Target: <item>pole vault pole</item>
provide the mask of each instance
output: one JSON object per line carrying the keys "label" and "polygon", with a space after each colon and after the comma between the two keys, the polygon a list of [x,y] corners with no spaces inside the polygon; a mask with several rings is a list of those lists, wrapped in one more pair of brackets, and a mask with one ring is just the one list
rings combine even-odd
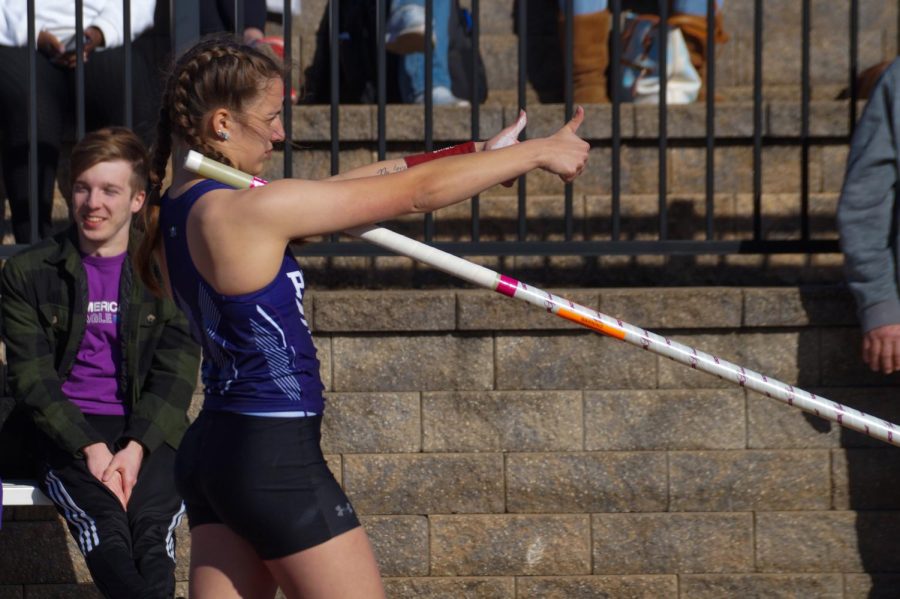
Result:
{"label": "pole vault pole", "polygon": [[[365,226],[348,230],[344,232],[401,255],[414,259],[473,284],[528,303],[602,334],[615,338],[730,382],[900,448],[900,426],[777,380],[622,321],[448,253],[380,227]],[[265,180],[252,176],[191,151],[185,162],[185,169],[240,189],[266,185]]]}

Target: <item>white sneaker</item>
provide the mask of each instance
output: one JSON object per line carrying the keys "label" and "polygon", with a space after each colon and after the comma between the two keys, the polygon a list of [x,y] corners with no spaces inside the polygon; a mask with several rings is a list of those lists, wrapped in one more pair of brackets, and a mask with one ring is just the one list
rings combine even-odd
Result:
{"label": "white sneaker", "polygon": [[425,10],[423,6],[413,5],[404,5],[396,9],[392,9],[386,25],[386,50],[395,54],[406,54],[425,51]]}
{"label": "white sneaker", "polygon": [[[470,102],[464,99],[457,98],[447,86],[437,86],[433,88],[432,100],[434,105],[449,105],[462,107],[466,107],[470,106]],[[425,100],[424,92],[414,97],[414,103],[419,104],[424,104]]]}

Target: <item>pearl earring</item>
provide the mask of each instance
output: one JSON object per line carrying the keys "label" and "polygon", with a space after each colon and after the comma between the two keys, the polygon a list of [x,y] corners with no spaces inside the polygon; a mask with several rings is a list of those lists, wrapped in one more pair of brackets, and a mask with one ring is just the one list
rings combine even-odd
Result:
{"label": "pearl earring", "polygon": [[228,141],[230,137],[230,134],[226,131],[221,129],[217,131],[217,135],[224,141]]}

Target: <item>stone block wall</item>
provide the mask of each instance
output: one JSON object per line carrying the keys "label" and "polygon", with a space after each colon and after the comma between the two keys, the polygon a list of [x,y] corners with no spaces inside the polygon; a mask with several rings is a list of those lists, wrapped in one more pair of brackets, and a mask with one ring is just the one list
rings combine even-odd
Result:
{"label": "stone block wall", "polygon": [[[353,501],[374,544],[390,598],[641,598],[822,597],[834,598],[895,597],[900,584],[896,539],[900,531],[900,454],[898,450],[623,343],[591,333],[541,311],[485,291],[444,289],[431,291],[333,291],[310,293],[307,310],[315,331],[328,396],[323,443],[331,467]],[[859,338],[850,297],[837,287],[731,288],[560,289],[560,295],[843,403],[898,423],[897,378],[867,373],[858,359]],[[51,510],[11,509],[0,538],[0,598],[45,597],[94,597],[84,566]],[[184,528],[179,533],[179,589],[186,591],[188,537]]]}

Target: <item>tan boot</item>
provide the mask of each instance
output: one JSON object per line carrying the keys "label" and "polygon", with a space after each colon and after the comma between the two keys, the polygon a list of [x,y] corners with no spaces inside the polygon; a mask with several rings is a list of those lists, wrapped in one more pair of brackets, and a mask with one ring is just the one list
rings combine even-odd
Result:
{"label": "tan boot", "polygon": [[[701,78],[701,87],[698,100],[706,99],[707,71],[707,58],[709,50],[707,46],[707,38],[708,32],[706,16],[680,14],[669,18],[669,26],[680,28],[690,55],[692,64],[698,72]],[[714,43],[722,43],[727,42],[729,38],[724,30],[720,13],[716,13],[715,24]],[[720,99],[717,94],[716,100]]]}
{"label": "tan boot", "polygon": [[[608,10],[594,13],[574,16],[573,25],[573,83],[574,101],[579,104],[600,103],[609,103],[606,73],[609,61],[608,43],[611,20]],[[559,17],[559,39],[565,57],[565,24],[563,15]]]}

